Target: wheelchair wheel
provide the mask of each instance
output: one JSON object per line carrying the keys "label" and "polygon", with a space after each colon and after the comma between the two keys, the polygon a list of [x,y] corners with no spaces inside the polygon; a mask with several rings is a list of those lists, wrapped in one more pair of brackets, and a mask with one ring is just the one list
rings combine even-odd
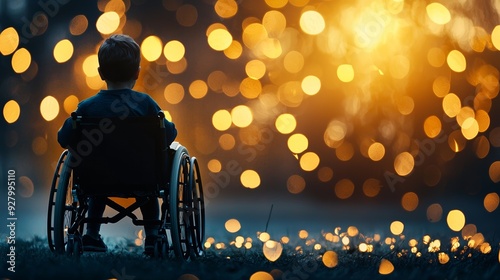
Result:
{"label": "wheelchair wheel", "polygon": [[192,209],[193,209],[190,221],[191,222],[190,226],[191,230],[193,245],[193,253],[197,256],[202,256],[204,248],[205,222],[205,211],[203,190],[201,177],[198,162],[196,158],[192,157],[190,160],[190,174],[189,181],[191,185],[192,195]]}
{"label": "wheelchair wheel", "polygon": [[55,251],[54,238],[54,207],[56,203],[56,195],[61,175],[61,169],[64,163],[68,153],[66,149],[61,155],[57,164],[55,172],[53,178],[50,191],[49,198],[48,210],[47,219],[47,234],[48,244],[51,251]]}
{"label": "wheelchair wheel", "polygon": [[64,253],[68,250],[74,251],[74,244],[68,244],[68,228],[75,222],[79,205],[79,202],[73,200],[72,191],[73,182],[72,181],[72,170],[67,163],[72,155],[68,153],[61,170],[57,184],[56,195],[54,207],[54,211],[52,231],[53,235],[53,246],[56,253]]}
{"label": "wheelchair wheel", "polygon": [[188,259],[191,254],[191,234],[189,234],[189,219],[192,193],[190,189],[189,178],[189,156],[187,151],[184,147],[179,146],[176,151],[173,159],[172,172],[170,182],[170,201],[169,201],[171,229],[172,246],[176,257],[184,259]]}

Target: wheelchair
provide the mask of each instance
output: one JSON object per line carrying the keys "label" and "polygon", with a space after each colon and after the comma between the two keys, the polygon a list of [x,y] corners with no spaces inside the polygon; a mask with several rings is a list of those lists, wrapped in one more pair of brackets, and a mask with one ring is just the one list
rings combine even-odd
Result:
{"label": "wheelchair", "polygon": [[[188,150],[176,141],[167,147],[166,142],[163,111],[156,116],[149,117],[107,118],[89,118],[72,114],[73,135],[69,148],[63,151],[58,161],[52,182],[49,197],[47,224],[48,245],[51,251],[78,257],[83,253],[82,236],[85,224],[90,221],[101,223],[115,223],[128,216],[134,225],[159,225],[160,229],[154,247],[154,256],[164,258],[173,255],[177,258],[185,260],[202,256],[204,248],[205,214],[203,190],[199,166],[197,159],[189,155]],[[106,205],[117,212],[114,216],[91,220],[87,216],[89,197],[105,196]],[[161,201],[161,216],[159,220],[151,220],[139,219],[133,212],[150,199]],[[128,198],[136,198],[136,202],[124,207],[112,199],[113,197]]]}

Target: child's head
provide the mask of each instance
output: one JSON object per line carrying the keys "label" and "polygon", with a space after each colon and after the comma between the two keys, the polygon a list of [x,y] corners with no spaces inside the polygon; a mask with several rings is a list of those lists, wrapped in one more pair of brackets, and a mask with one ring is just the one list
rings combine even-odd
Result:
{"label": "child's head", "polygon": [[140,64],[140,47],[131,37],[126,35],[117,34],[111,36],[103,42],[98,51],[99,71],[102,79],[111,82],[124,82],[136,80],[138,76]]}

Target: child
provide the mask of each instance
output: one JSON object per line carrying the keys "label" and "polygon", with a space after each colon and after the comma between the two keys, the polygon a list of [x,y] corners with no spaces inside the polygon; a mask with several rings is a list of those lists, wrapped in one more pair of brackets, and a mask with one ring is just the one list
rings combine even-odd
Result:
{"label": "child", "polygon": [[[130,116],[156,116],[161,109],[158,105],[149,95],[132,90],[139,75],[141,54],[139,45],[129,36],[116,34],[111,36],[103,42],[98,51],[99,71],[100,77],[107,83],[107,90],[102,90],[95,95],[81,102],[76,111],[78,115],[96,117],[118,117],[122,118]],[[105,252],[107,248],[100,235],[100,223],[88,222],[86,233],[82,238],[83,250]],[[89,201],[88,218],[102,218],[106,206],[104,197],[92,197]],[[141,208],[144,220],[159,220],[159,206],[157,200],[151,200]],[[71,118],[68,118],[58,132],[58,141],[63,148],[67,148],[70,140],[72,125]],[[159,226],[150,226],[144,226],[146,235],[145,248],[145,254],[151,254],[154,249],[154,245]],[[165,120],[167,139],[167,145],[171,144],[177,135],[177,131],[173,123]]]}

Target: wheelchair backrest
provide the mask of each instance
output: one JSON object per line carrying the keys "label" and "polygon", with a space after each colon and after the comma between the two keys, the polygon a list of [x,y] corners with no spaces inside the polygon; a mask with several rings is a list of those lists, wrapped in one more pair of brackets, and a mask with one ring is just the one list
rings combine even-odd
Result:
{"label": "wheelchair backrest", "polygon": [[168,149],[165,142],[164,115],[135,117],[129,117],[125,119],[115,118],[103,118],[83,117],[72,113],[73,125],[73,134],[69,147],[70,157],[70,165],[73,170],[74,183],[83,193],[91,195],[122,196],[122,197],[143,195],[147,195],[152,192],[156,192],[167,182]]}

